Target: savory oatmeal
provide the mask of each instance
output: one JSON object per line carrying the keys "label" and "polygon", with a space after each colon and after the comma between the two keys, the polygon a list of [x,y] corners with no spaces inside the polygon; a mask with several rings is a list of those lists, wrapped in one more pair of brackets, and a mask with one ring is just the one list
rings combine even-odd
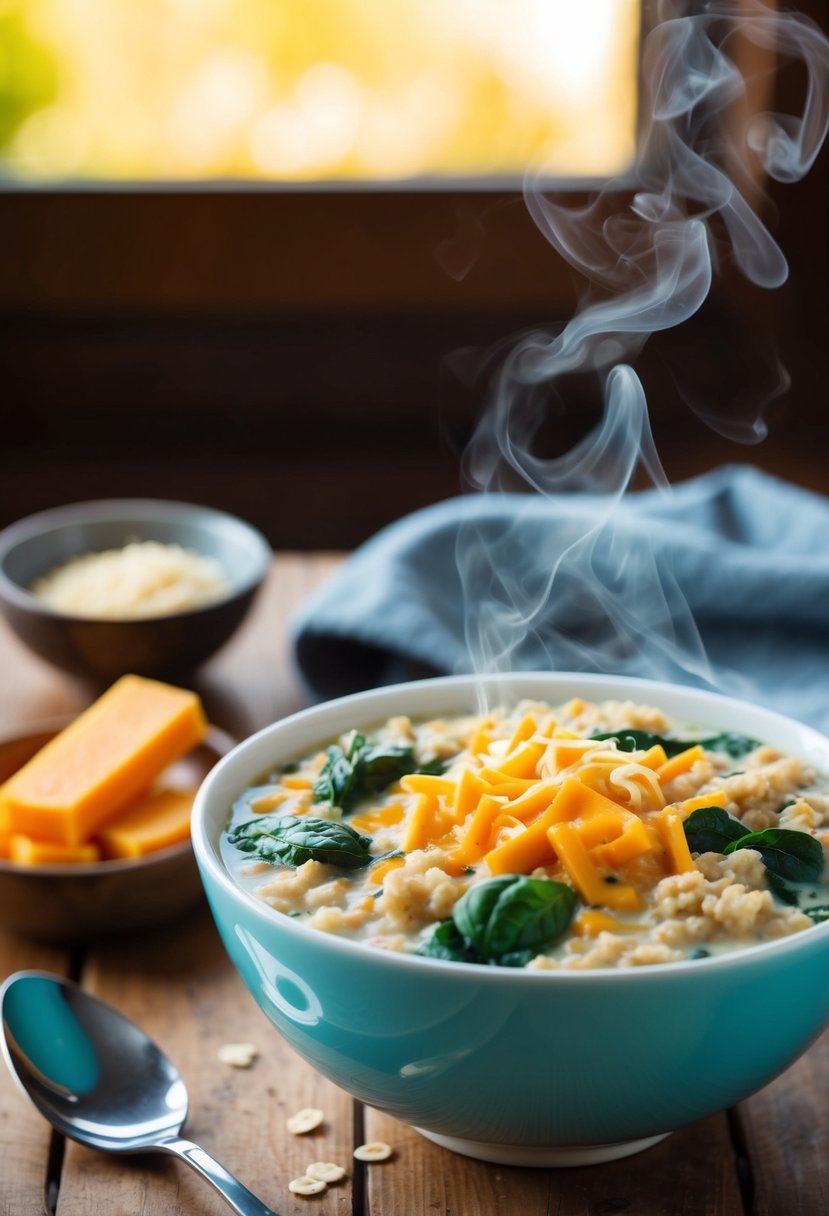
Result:
{"label": "savory oatmeal", "polygon": [[799,932],[829,917],[825,856],[829,843],[829,780],[796,757],[739,734],[698,731],[669,721],[659,709],[627,702],[591,703],[578,699],[557,707],[532,700],[492,712],[416,722],[400,715],[367,732],[355,731],[266,775],[235,802],[223,842],[224,860],[238,882],[276,910],[316,929],[356,939],[372,947],[438,958],[545,970],[632,966],[698,958]]}

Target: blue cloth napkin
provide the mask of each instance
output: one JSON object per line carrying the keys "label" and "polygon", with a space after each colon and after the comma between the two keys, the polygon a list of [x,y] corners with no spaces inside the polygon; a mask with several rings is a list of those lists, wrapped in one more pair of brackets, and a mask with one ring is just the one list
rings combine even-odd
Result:
{"label": "blue cloth napkin", "polygon": [[597,495],[472,494],[444,501],[396,521],[365,543],[310,597],[293,623],[294,659],[311,696],[318,699],[421,676],[488,670],[596,671],[671,680],[747,698],[829,732],[829,500],[746,466],[727,466],[665,490],[657,488],[616,497]]}

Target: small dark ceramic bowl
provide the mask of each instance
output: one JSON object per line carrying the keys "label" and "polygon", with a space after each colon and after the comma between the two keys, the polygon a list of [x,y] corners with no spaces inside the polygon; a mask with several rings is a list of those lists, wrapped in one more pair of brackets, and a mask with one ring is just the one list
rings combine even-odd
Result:
{"label": "small dark ceramic bowl", "polygon": [[[65,671],[105,684],[127,673],[180,681],[210,657],[232,636],[246,615],[267,572],[272,554],[265,537],[244,521],[214,509],[184,503],[128,499],[91,501],[56,508],[19,520],[0,533],[0,609],[20,639],[39,656]],[[46,605],[29,590],[35,580],[63,562],[87,553],[117,549],[136,539],[175,544],[218,560],[230,584],[230,593],[213,604],[170,615],[127,619],[100,619],[64,614]]]}
{"label": "small dark ceramic bowl", "polygon": [[[203,889],[197,871],[190,840],[138,859],[107,860],[88,864],[59,864],[22,866],[0,858],[0,928],[32,939],[59,944],[73,944],[151,929],[174,920],[203,902]],[[5,781],[73,719],[69,717],[51,720],[0,733],[0,782]],[[175,766],[177,779],[196,788],[216,762],[233,748],[234,740],[214,726],[202,744]]]}

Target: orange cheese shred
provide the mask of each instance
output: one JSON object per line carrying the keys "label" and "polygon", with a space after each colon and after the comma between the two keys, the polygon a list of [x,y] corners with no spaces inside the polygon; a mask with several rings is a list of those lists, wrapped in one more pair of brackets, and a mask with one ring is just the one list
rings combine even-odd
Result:
{"label": "orange cheese shred", "polygon": [[467,864],[479,861],[488,850],[495,818],[504,812],[507,800],[485,794],[481,797],[457,848],[454,855],[458,861]]}
{"label": "orange cheese shred", "polygon": [[537,767],[546,749],[547,744],[539,742],[526,742],[519,745],[513,752],[508,754],[496,765],[497,771],[507,778],[514,777],[526,780],[537,780]]}
{"label": "orange cheese shred", "polygon": [[507,874],[527,874],[536,868],[552,861],[555,856],[547,835],[547,829],[555,820],[555,802],[538,819],[523,832],[518,833],[486,853],[484,859],[492,875]]}
{"label": "orange cheese shred", "polygon": [[688,872],[696,869],[689,848],[685,834],[681,817],[673,811],[662,811],[654,817],[660,839],[667,855],[674,873]]}
{"label": "orange cheese shred", "polygon": [[436,797],[429,794],[422,793],[417,795],[413,808],[410,813],[402,846],[403,850],[407,852],[425,848],[430,842],[437,831],[436,817],[438,812],[438,805]]}
{"label": "orange cheese shred", "polygon": [[454,814],[454,818],[457,823],[464,823],[468,816],[474,811],[487,788],[485,784],[475,772],[470,769],[464,769],[459,777],[452,805]]}
{"label": "orange cheese shred", "polygon": [[642,930],[647,926],[629,921],[623,921],[602,910],[590,908],[580,912],[573,923],[573,928],[576,934],[583,937],[596,937],[602,932],[627,933],[634,933]]}
{"label": "orange cheese shred", "polygon": [[672,781],[677,777],[689,771],[698,762],[704,759],[704,751],[701,745],[695,744],[672,757],[656,769],[657,775],[661,784],[664,785]]}
{"label": "orange cheese shred", "polygon": [[633,815],[625,822],[622,832],[616,839],[600,845],[594,850],[597,858],[611,868],[618,869],[628,864],[636,858],[652,850],[653,844],[644,823],[638,816]]}
{"label": "orange cheese shred", "polygon": [[546,832],[553,848],[585,903],[614,908],[618,910],[638,910],[643,906],[641,897],[632,885],[615,880],[609,881],[597,868],[580,838],[577,829],[569,822],[564,821],[553,824]]}
{"label": "orange cheese shred", "polygon": [[403,820],[405,813],[405,808],[401,802],[393,802],[381,807],[373,808],[351,817],[348,821],[351,827],[361,833],[374,833],[378,828],[395,825]]}
{"label": "orange cheese shred", "polygon": [[456,792],[456,782],[446,777],[431,774],[417,773],[411,773],[401,778],[400,785],[403,790],[410,793],[422,793],[447,798],[453,800]]}
{"label": "orange cheese shred", "polygon": [[513,752],[521,743],[525,741],[537,731],[537,721],[534,715],[530,714],[526,714],[517,725],[507,745],[507,754]]}
{"label": "orange cheese shred", "polygon": [[385,877],[390,871],[400,867],[404,864],[405,859],[398,856],[384,859],[373,864],[369,871],[369,880],[373,883],[380,885]]}
{"label": "orange cheese shred", "polygon": [[707,794],[701,794],[674,805],[671,809],[680,815],[683,819],[695,810],[708,806],[725,807],[727,800],[726,792],[720,789]]}

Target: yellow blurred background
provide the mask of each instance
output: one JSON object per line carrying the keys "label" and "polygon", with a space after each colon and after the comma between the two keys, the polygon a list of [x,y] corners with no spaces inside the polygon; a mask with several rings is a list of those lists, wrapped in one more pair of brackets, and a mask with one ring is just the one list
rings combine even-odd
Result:
{"label": "yellow blurred background", "polygon": [[640,0],[287,0],[0,0],[0,175],[12,182],[77,179],[183,181],[191,180],[354,181],[520,177],[526,172],[565,178],[608,177],[627,168],[635,153]]}

